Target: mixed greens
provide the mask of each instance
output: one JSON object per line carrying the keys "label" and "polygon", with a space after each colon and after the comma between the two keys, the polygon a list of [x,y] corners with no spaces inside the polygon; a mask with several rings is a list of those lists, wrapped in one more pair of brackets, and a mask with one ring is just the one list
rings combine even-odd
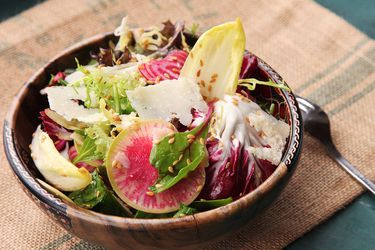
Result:
{"label": "mixed greens", "polygon": [[197,38],[197,24],[187,30],[182,22],[164,22],[162,28],[157,27],[129,29],[126,16],[114,33],[118,40],[110,42],[107,48],[100,48],[90,53],[91,61],[86,65],[82,65],[77,57],[76,68],[55,73],[42,93],[47,96],[49,107],[40,112],[41,125],[36,130],[30,147],[32,159],[46,181],[38,180],[44,187],[67,202],[105,214],[138,218],[164,218],[185,216],[226,205],[252,191],[268,178],[280,162],[290,130],[284,102],[277,91],[289,90],[285,84],[277,84],[267,77],[258,66],[258,59],[245,49],[245,36],[240,19],[211,28]]}

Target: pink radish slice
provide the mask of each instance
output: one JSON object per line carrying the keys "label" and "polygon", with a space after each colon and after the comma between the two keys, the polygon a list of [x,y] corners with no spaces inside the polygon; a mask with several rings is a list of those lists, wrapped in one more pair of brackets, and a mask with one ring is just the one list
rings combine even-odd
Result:
{"label": "pink radish slice", "polygon": [[158,83],[158,79],[160,80],[177,79],[180,73],[180,71],[188,55],[188,53],[182,50],[172,50],[165,58],[159,59],[154,59],[140,66],[139,69],[140,72],[146,80]]}
{"label": "pink radish slice", "polygon": [[117,195],[126,203],[133,208],[150,213],[166,213],[178,210],[181,204],[187,205],[194,201],[199,194],[205,182],[205,172],[204,167],[199,167],[185,178],[169,189],[160,193],[155,194],[150,191],[149,187],[155,184],[159,176],[157,169],[149,163],[149,156],[154,142],[161,139],[169,133],[176,132],[167,122],[158,120],[149,120],[134,125],[121,132],[115,139],[110,148],[106,165],[108,176],[112,186]]}

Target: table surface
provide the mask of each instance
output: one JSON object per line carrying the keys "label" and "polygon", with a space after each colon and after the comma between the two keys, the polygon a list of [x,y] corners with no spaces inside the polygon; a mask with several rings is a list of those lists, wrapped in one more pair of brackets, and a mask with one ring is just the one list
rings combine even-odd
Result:
{"label": "table surface", "polygon": [[[365,193],[344,209],[340,211],[326,222],[318,226],[308,233],[288,246],[287,249],[291,250],[304,249],[374,249],[375,241],[375,199],[370,193]],[[366,34],[371,38],[375,38],[375,0],[363,0],[359,1],[347,0],[315,0],[320,4],[340,16]],[[11,1],[5,0],[0,0],[1,7],[0,12],[0,21],[4,20],[43,1],[44,0],[15,0]]]}

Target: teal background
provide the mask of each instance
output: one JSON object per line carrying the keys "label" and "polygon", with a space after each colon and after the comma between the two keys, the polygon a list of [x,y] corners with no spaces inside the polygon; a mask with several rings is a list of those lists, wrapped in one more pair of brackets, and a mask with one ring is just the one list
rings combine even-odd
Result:
{"label": "teal background", "polygon": [[[308,249],[338,249],[342,250],[349,249],[359,249],[364,250],[371,249],[375,249],[375,197],[367,193],[365,193],[344,209],[340,211],[326,222],[316,227],[305,235],[288,246],[287,249],[291,250]],[[340,16],[370,37],[375,39],[375,0],[315,0],[320,4]],[[0,21],[4,20],[43,1],[44,0],[0,0]]]}
{"label": "teal background", "polygon": [[357,28],[370,37],[374,39],[375,37],[375,0],[317,0],[315,1],[327,8],[336,14],[342,17],[347,21]]}
{"label": "teal background", "polygon": [[[326,222],[316,227],[310,232],[305,235],[288,246],[287,249],[291,250],[306,249],[328,249],[333,250],[358,249],[360,250],[375,249],[375,197],[369,193],[366,192],[351,204],[341,211],[340,211]],[[375,38],[375,0],[315,0],[320,4],[340,16],[367,35],[371,38]]]}

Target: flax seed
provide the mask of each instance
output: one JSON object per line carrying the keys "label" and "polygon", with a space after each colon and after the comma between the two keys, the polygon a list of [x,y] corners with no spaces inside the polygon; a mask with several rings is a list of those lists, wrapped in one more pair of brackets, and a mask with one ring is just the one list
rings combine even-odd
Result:
{"label": "flax seed", "polygon": [[43,143],[46,139],[46,137],[43,133],[40,138],[41,143]]}
{"label": "flax seed", "polygon": [[170,166],[169,165],[168,170],[170,173],[174,173],[174,170],[172,166]]}
{"label": "flax seed", "polygon": [[161,79],[160,75],[159,77],[158,75],[155,80],[155,83],[159,83]]}
{"label": "flax seed", "polygon": [[243,96],[247,97],[247,95],[246,91],[242,90],[240,91],[243,95]]}
{"label": "flax seed", "polygon": [[199,141],[203,146],[204,144],[204,139],[202,138],[200,138]]}
{"label": "flax seed", "polygon": [[189,139],[195,139],[195,135],[191,134],[188,134],[187,137]]}
{"label": "flax seed", "polygon": [[172,164],[174,167],[179,161],[179,160],[175,160]]}
{"label": "flax seed", "polygon": [[225,168],[226,169],[228,169],[230,166],[230,162],[227,162]]}
{"label": "flax seed", "polygon": [[118,162],[115,166],[115,168],[120,169],[122,166],[122,164]]}
{"label": "flax seed", "polygon": [[200,59],[200,66],[203,67],[204,65],[203,61],[204,60]]}
{"label": "flax seed", "polygon": [[209,85],[208,87],[208,91],[211,92],[212,90],[212,85]]}
{"label": "flax seed", "polygon": [[199,69],[196,74],[197,77],[199,77],[201,73],[201,69]]}
{"label": "flax seed", "polygon": [[151,191],[147,191],[146,194],[147,195],[152,197],[153,195],[154,197],[154,193]]}
{"label": "flax seed", "polygon": [[266,134],[262,131],[260,131],[259,134],[259,135],[262,139]]}
{"label": "flax seed", "polygon": [[112,161],[112,165],[111,163],[112,167],[116,167],[116,166],[119,162],[116,160]]}
{"label": "flax seed", "polygon": [[206,81],[202,80],[201,79],[200,84],[202,87],[205,87],[205,82]]}
{"label": "flax seed", "polygon": [[168,123],[168,125],[167,125],[169,129],[175,129],[175,127],[172,123]]}
{"label": "flax seed", "polygon": [[173,137],[169,139],[168,142],[169,144],[173,144],[175,140],[175,137]]}
{"label": "flax seed", "polygon": [[121,119],[119,115],[113,115],[113,120],[117,122],[121,121]]}
{"label": "flax seed", "polygon": [[179,157],[179,161],[183,158],[183,154],[182,153]]}

